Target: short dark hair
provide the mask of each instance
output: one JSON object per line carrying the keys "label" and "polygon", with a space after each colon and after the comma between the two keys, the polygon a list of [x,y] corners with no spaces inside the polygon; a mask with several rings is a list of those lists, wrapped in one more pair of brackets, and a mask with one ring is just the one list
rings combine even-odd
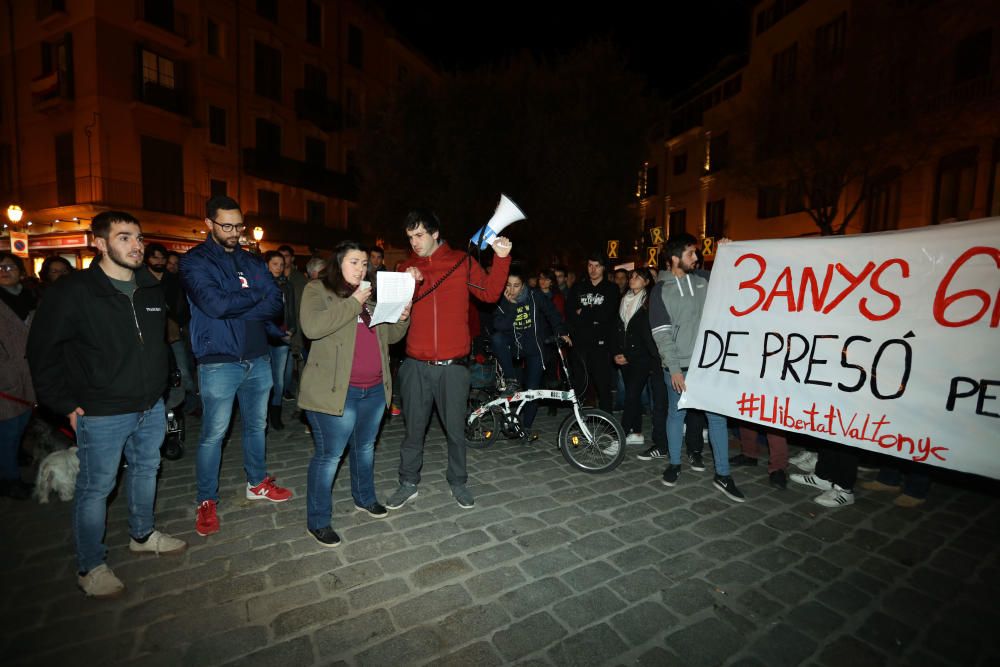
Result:
{"label": "short dark hair", "polygon": [[440,221],[436,215],[432,210],[424,208],[418,208],[410,211],[407,215],[404,221],[404,226],[407,231],[413,231],[422,224],[424,228],[430,235],[440,231],[441,225]]}
{"label": "short dark hair", "polygon": [[378,253],[384,257],[385,253],[384,248],[381,247],[381,246],[375,245],[369,248],[369,254],[374,253]]}
{"label": "short dark hair", "polygon": [[616,268],[614,272],[616,276],[619,273],[624,273],[628,277],[629,273],[626,269],[622,268]]}
{"label": "short dark hair", "polygon": [[144,255],[144,261],[148,261],[153,254],[158,252],[166,258],[168,254],[165,246],[159,243],[151,243],[145,246]]}
{"label": "short dark hair", "polygon": [[355,250],[367,253],[361,244],[350,240],[346,240],[339,243],[335,248],[328,264],[328,269],[323,281],[327,288],[341,298],[348,298],[358,287],[348,283],[343,277],[342,264],[348,252]]}
{"label": "short dark hair", "polygon": [[552,267],[553,274],[558,271],[558,272],[562,272],[564,276],[568,273],[566,266],[561,264],[557,264]]}
{"label": "short dark hair", "polygon": [[91,230],[95,237],[101,238],[107,241],[109,239],[111,227],[114,223],[123,223],[140,225],[138,219],[128,213],[121,211],[115,211],[111,210],[102,212],[93,218],[91,222]]}
{"label": "short dark hair", "polygon": [[181,257],[181,256],[179,252],[173,251],[168,251],[167,253],[167,257],[168,261],[171,257],[177,257],[179,261]]}
{"label": "short dark hair", "polygon": [[16,255],[10,252],[2,251],[4,252],[0,252],[0,261],[6,259],[10,259],[18,268],[23,277],[25,274],[25,265],[22,259]]}
{"label": "short dark hair", "polygon": [[672,265],[671,257],[675,257],[680,258],[688,246],[693,246],[697,247],[698,243],[697,239],[689,233],[679,233],[681,234],[671,235],[666,244],[664,249],[665,263],[668,268]]}
{"label": "short dark hair", "polygon": [[228,196],[224,195],[215,195],[206,201],[206,219],[215,220],[219,210],[240,210],[240,206],[235,200]]}
{"label": "short dark hair", "polygon": [[266,251],[263,255],[263,259],[266,264],[276,257],[280,257],[284,262],[284,256],[277,250]]}
{"label": "short dark hair", "polygon": [[277,248],[277,251],[280,253],[288,252],[294,258],[295,254],[294,249],[290,245],[284,244]]}
{"label": "short dark hair", "polygon": [[555,270],[550,268],[542,268],[538,273],[538,278],[544,278],[553,282],[556,282]]}
{"label": "short dark hair", "polygon": [[52,265],[59,263],[65,264],[70,271],[71,272],[75,270],[68,260],[61,256],[57,255],[53,255],[45,258],[39,272],[39,279],[45,283],[49,282],[49,275]]}
{"label": "short dark hair", "polygon": [[593,251],[587,255],[586,259],[587,263],[591,262],[591,261],[599,263],[606,267],[606,261],[604,256],[602,252],[597,251]]}

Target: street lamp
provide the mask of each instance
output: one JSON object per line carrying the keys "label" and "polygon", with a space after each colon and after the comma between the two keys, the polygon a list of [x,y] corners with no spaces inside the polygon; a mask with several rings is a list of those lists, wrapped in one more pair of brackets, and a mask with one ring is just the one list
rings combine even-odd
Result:
{"label": "street lamp", "polygon": [[13,226],[17,226],[23,218],[23,211],[19,205],[11,204],[6,211],[7,216]]}
{"label": "street lamp", "polygon": [[253,230],[252,234],[255,242],[259,244],[262,239],[264,235],[264,231],[261,226],[256,226]]}

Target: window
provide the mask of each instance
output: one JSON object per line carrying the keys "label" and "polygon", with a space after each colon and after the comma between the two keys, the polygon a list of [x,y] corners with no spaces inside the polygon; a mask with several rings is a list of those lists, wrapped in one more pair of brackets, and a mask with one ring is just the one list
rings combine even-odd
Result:
{"label": "window", "polygon": [[788,183],[785,189],[785,214],[789,214],[801,212],[805,210],[804,193],[804,189],[801,181],[797,180],[793,180]]}
{"label": "window", "polygon": [[276,158],[280,156],[281,152],[281,128],[276,124],[266,120],[258,118],[256,121],[256,149],[258,153],[258,157],[271,158]]}
{"label": "window", "polygon": [[779,186],[767,186],[758,188],[758,198],[757,217],[761,219],[766,218],[781,216],[782,194],[782,188]]}
{"label": "window", "polygon": [[206,24],[206,50],[209,55],[220,57],[224,56],[224,51],[223,30],[219,23],[209,18]]}
{"label": "window", "polygon": [[171,32],[174,32],[174,4],[173,0],[142,0],[141,8],[142,10],[142,19],[146,22]]}
{"label": "window", "polygon": [[978,148],[969,148],[944,157],[940,160],[935,191],[935,214],[932,219],[932,224],[948,221],[963,220],[967,219],[973,206]]}
{"label": "window", "polygon": [[988,28],[971,35],[962,40],[957,47],[955,61],[954,80],[956,84],[989,75],[992,46],[992,30]]}
{"label": "window", "polygon": [[316,46],[320,46],[322,42],[322,8],[319,3],[314,0],[306,0],[306,42]]}
{"label": "window", "polygon": [[281,102],[281,56],[278,50],[255,41],[254,58],[254,69],[255,91],[260,96]]}
{"label": "window", "polygon": [[326,168],[326,155],[327,149],[326,142],[319,139],[308,137],[305,140],[305,162],[310,165],[324,169]]}
{"label": "window", "polygon": [[797,59],[797,43],[793,43],[791,46],[773,56],[772,63],[772,83],[775,88],[779,90],[784,90],[793,85],[796,79]]}
{"label": "window", "polygon": [[724,235],[725,221],[725,198],[707,202],[706,207],[705,232],[705,237],[719,238]]}
{"label": "window", "polygon": [[227,142],[226,129],[226,113],[224,109],[209,105],[208,109],[209,143],[221,146],[225,146]]}
{"label": "window", "polygon": [[669,212],[668,231],[668,237],[672,237],[676,235],[684,233],[686,229],[686,209],[680,209]]}
{"label": "window", "polygon": [[142,78],[143,84],[151,84],[168,89],[174,89],[176,85],[175,65],[174,61],[150,51],[142,49]]}
{"label": "window", "polygon": [[867,198],[864,226],[864,232],[874,232],[897,229],[899,222],[901,187],[900,168],[890,168],[872,182]]}
{"label": "window", "polygon": [[714,135],[710,135],[706,144],[705,173],[715,173],[724,169],[728,166],[730,150],[729,149],[729,136],[728,132],[724,132]]}
{"label": "window", "polygon": [[311,200],[306,200],[306,222],[310,224],[321,225],[325,225],[325,203],[323,202]]}
{"label": "window", "polygon": [[138,84],[138,98],[144,102],[176,113],[181,111],[183,100],[180,82],[180,67],[175,61],[148,50],[140,46],[138,50],[139,58],[140,78]]}
{"label": "window", "polygon": [[832,21],[816,29],[816,40],[814,53],[816,68],[820,70],[843,63],[846,40],[847,17],[846,12],[842,12],[839,16]]}
{"label": "window", "polygon": [[149,210],[184,215],[183,169],[183,154],[181,145],[146,136],[141,136],[141,157],[143,208]]}
{"label": "window", "polygon": [[646,166],[645,189],[645,196],[650,197],[658,195],[658,182],[659,178],[658,173],[658,165]]}
{"label": "window", "polygon": [[358,69],[363,69],[363,54],[364,50],[363,39],[363,31],[358,27],[350,24],[348,28],[347,51],[348,49],[347,58],[349,64]]}
{"label": "window", "polygon": [[73,56],[72,33],[66,33],[62,39],[52,42],[41,42],[41,74],[46,75],[56,73],[57,77],[53,97],[60,96],[68,99],[73,97]]}
{"label": "window", "polygon": [[1000,138],[994,142],[992,163],[989,175],[989,186],[987,210],[987,216],[991,217],[1000,216]]}
{"label": "window", "polygon": [[211,196],[225,196],[228,194],[227,189],[227,184],[226,180],[212,179],[210,181],[210,192]]}
{"label": "window", "polygon": [[266,20],[276,23],[278,22],[278,5],[277,0],[256,0],[256,11],[257,15]]}
{"label": "window", "polygon": [[55,135],[55,156],[57,200],[59,206],[76,204],[76,191],[73,134],[69,133]]}
{"label": "window", "polygon": [[687,151],[673,156],[673,175],[680,175],[685,173],[687,168]]}
{"label": "window", "polygon": [[65,0],[36,0],[36,17],[38,20],[42,20],[57,12],[65,13]]}
{"label": "window", "polygon": [[279,218],[280,200],[279,193],[270,190],[262,189],[258,189],[258,213],[261,217],[276,220]]}

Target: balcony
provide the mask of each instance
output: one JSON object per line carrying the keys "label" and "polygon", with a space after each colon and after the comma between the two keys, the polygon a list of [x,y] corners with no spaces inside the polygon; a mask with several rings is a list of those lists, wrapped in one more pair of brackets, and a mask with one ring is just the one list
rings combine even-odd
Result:
{"label": "balcony", "polygon": [[64,101],[73,99],[73,83],[72,76],[57,70],[32,79],[30,87],[34,109],[40,111],[60,106]]}
{"label": "balcony", "polygon": [[928,106],[930,111],[939,111],[951,108],[964,108],[989,99],[1000,93],[1000,88],[994,82],[992,74],[986,74],[952,86],[932,98]]}
{"label": "balcony", "polygon": [[156,0],[135,0],[135,6],[136,28],[146,36],[156,38],[175,47],[181,48],[189,44],[192,39],[191,20],[188,14],[173,9],[173,3],[167,3]]}
{"label": "balcony", "polygon": [[358,199],[357,186],[354,180],[345,174],[270,153],[265,153],[251,147],[243,150],[243,169],[247,174],[270,181],[304,189],[330,197],[354,202]]}
{"label": "balcony", "polygon": [[328,132],[335,132],[343,129],[343,122],[342,111],[339,103],[328,98],[323,94],[307,89],[295,89],[295,110],[298,118],[312,123],[322,130]]}
{"label": "balcony", "polygon": [[137,94],[137,99],[142,102],[177,114],[183,115],[186,111],[186,101],[182,92],[175,88],[171,88],[149,81],[139,82]]}
{"label": "balcony", "polygon": [[[54,209],[62,206],[81,205],[96,205],[125,210],[143,210],[145,197],[141,183],[93,176],[76,177],[67,183],[51,182],[24,185],[22,189],[22,206],[29,210]],[[175,198],[178,202],[182,201],[183,212],[176,210],[166,212],[195,218],[202,218],[204,214],[204,205],[208,195],[189,192],[178,192]]]}

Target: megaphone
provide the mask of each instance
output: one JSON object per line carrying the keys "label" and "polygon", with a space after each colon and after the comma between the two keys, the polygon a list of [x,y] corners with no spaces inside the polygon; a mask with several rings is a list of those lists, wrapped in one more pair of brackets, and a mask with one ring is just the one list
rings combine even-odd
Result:
{"label": "megaphone", "polygon": [[501,194],[499,202],[494,214],[485,226],[476,232],[470,239],[470,244],[478,246],[480,250],[485,249],[487,244],[492,244],[499,233],[511,223],[525,219],[526,217],[516,204],[508,198],[505,194]]}

